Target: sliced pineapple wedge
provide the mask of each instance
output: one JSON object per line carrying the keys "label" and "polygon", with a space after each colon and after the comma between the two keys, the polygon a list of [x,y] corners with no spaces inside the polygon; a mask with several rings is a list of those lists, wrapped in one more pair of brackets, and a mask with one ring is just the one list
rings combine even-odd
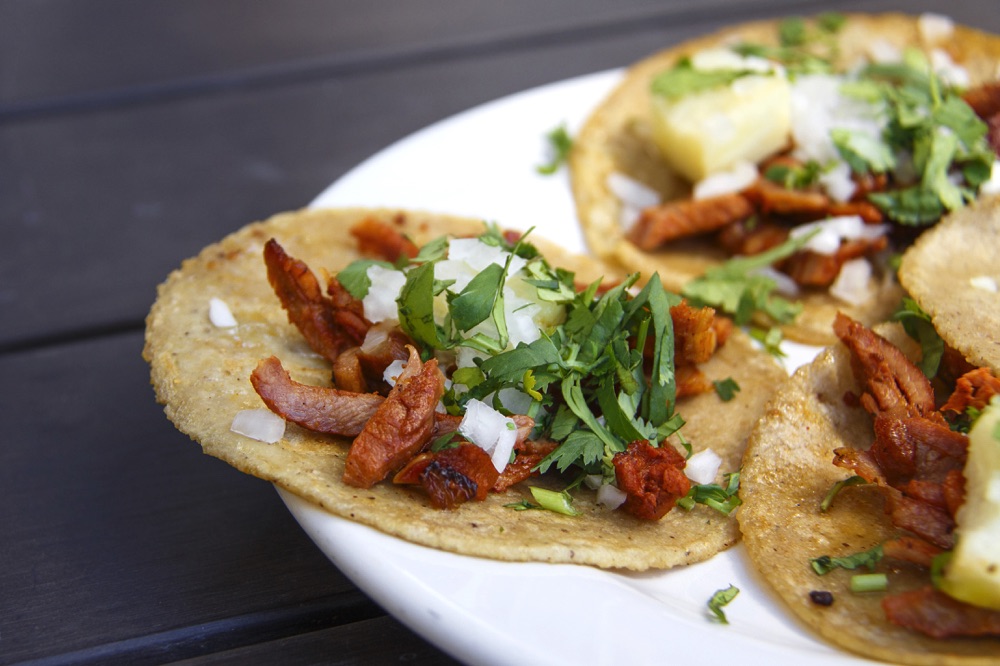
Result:
{"label": "sliced pineapple wedge", "polygon": [[[759,73],[746,73],[727,84],[677,95],[652,94],[652,125],[654,138],[664,158],[671,167],[691,182],[697,182],[712,174],[729,169],[739,162],[756,163],[785,147],[790,140],[791,89],[784,72],[773,70]],[[729,54],[703,52],[692,59],[695,70],[707,72],[722,69],[744,69],[748,61]]]}
{"label": "sliced pineapple wedge", "polygon": [[966,486],[966,500],[957,515],[957,543],[939,585],[944,592],[955,598],[977,606],[1000,610],[1000,402],[995,398],[979,417],[970,432],[968,456],[965,468]]}

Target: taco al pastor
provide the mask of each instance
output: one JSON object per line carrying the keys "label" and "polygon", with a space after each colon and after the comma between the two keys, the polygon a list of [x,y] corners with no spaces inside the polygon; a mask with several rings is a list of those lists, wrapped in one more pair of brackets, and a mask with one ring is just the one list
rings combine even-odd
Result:
{"label": "taco al pastor", "polygon": [[[785,374],[776,362],[707,310],[689,308],[656,286],[630,291],[634,277],[619,277],[602,286],[608,267],[584,257],[568,256],[540,240],[502,233],[477,221],[407,211],[350,209],[288,213],[243,228],[184,263],[160,288],[148,318],[144,355],[152,368],[152,384],[170,419],[209,453],[318,504],[333,513],[423,545],[495,559],[564,562],[635,569],[662,568],[703,560],[737,541],[734,517],[698,501],[708,497],[732,504],[741,450],[770,390]],[[260,425],[236,426],[237,414],[281,415],[275,435]],[[711,382],[739,389],[724,401]],[[210,302],[230,316],[209,317]],[[700,477],[691,470],[716,456]],[[326,290],[312,269],[327,271]]]}
{"label": "taco al pastor", "polygon": [[902,294],[886,262],[893,252],[902,251],[920,231],[997,184],[991,179],[1000,137],[1000,37],[957,25],[940,16],[869,15],[851,14],[745,24],[668,49],[630,66],[619,86],[598,106],[574,140],[569,162],[578,215],[592,253],[648,275],[658,271],[667,287],[713,303],[727,297],[749,319],[748,299],[731,296],[732,284],[720,285],[719,269],[730,257],[772,252],[770,285],[745,280],[744,293],[759,299],[760,289],[777,289],[802,305],[801,313],[757,302],[757,323],[780,323],[787,338],[811,344],[830,344],[833,318],[838,309],[868,325],[886,319]]}
{"label": "taco al pastor", "polygon": [[[805,624],[836,645],[890,662],[913,664],[995,664],[1000,650],[1000,591],[996,479],[1000,479],[995,407],[987,407],[1000,388],[995,338],[1000,312],[993,261],[977,261],[1000,250],[1000,201],[985,200],[951,215],[923,236],[903,257],[899,278],[920,304],[910,304],[900,322],[869,329],[841,314],[834,325],[842,343],[828,349],[777,392],[751,436],[744,462],[740,524],[751,561],[781,599]],[[874,591],[862,591],[873,579],[877,583]]]}

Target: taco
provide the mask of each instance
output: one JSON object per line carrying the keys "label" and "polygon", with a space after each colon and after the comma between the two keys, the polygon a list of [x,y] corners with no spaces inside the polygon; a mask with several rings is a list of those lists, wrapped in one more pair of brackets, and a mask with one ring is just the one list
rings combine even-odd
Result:
{"label": "taco", "polygon": [[[742,317],[767,326],[780,323],[787,338],[819,346],[836,341],[830,327],[838,309],[868,325],[886,319],[902,294],[886,262],[924,228],[997,184],[991,180],[1000,123],[1000,38],[930,16],[827,14],[811,20],[760,21],[742,25],[662,51],[630,67],[618,87],[595,109],[574,140],[569,162],[577,213],[592,253],[647,275],[657,271],[668,288],[718,306],[726,298]],[[778,273],[750,280],[757,263],[739,267],[743,285],[732,284],[733,271],[719,271],[731,256],[760,254]],[[802,306],[800,313],[760,297],[761,290],[781,292]]]}
{"label": "taco", "polygon": [[[910,301],[900,320],[870,329],[840,314],[835,325],[843,343],[828,348],[777,392],[751,436],[744,461],[740,523],[748,555],[757,571],[802,623],[833,643],[866,656],[907,664],[995,664],[1000,653],[1000,501],[990,487],[1000,476],[996,423],[1000,405],[988,406],[1000,387],[1000,373],[994,332],[1000,322],[996,269],[991,259],[1000,247],[1000,200],[982,201],[953,214],[923,235],[901,260],[900,279],[920,305]],[[860,592],[874,579],[877,589]]]}
{"label": "taco", "polygon": [[[632,569],[663,568],[703,560],[734,543],[739,535],[732,509],[742,448],[772,386],[786,375],[775,361],[709,311],[687,308],[688,320],[677,319],[684,306],[661,289],[628,289],[635,277],[617,276],[598,261],[565,253],[541,239],[505,233],[474,220],[398,210],[343,209],[286,213],[245,227],[188,260],[162,284],[147,320],[145,354],[158,400],[177,427],[200,443],[204,451],[317,504],[334,514],[426,546],[501,560],[563,562]],[[637,471],[648,492],[624,485],[618,461],[634,462],[647,453],[652,462]],[[413,447],[401,457],[366,457],[394,437]],[[680,504],[658,520],[636,518],[632,509],[646,499],[659,511]],[[486,262],[476,277],[455,268],[459,247],[464,262]],[[631,348],[623,331],[634,324],[647,342]],[[632,438],[661,444],[633,455]],[[707,350],[715,352],[696,367],[683,361]],[[724,401],[711,382],[737,390]],[[263,418],[264,424],[238,425],[237,418]],[[657,370],[658,382],[641,372],[644,364]],[[327,271],[328,294],[314,271]],[[275,434],[267,435],[275,413],[280,414]],[[529,304],[526,290],[548,302]],[[445,370],[452,384],[443,387],[439,370]],[[675,341],[686,349],[673,355]]]}

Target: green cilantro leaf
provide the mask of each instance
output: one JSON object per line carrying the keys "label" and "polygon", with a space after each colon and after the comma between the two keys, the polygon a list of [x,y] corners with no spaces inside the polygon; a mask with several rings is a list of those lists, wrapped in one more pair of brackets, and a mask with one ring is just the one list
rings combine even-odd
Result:
{"label": "green cilantro leaf", "polygon": [[717,621],[728,625],[728,620],[723,610],[723,608],[733,601],[739,592],[739,589],[730,584],[727,588],[716,591],[707,603],[709,609]]}
{"label": "green cilantro leaf", "polygon": [[811,567],[818,575],[824,575],[837,568],[853,570],[863,566],[873,570],[883,556],[883,549],[881,543],[870,550],[843,557],[833,557],[825,555],[810,560]]}
{"label": "green cilantro leaf", "polygon": [[536,167],[537,172],[543,175],[550,175],[555,173],[567,160],[572,147],[573,142],[572,138],[567,131],[565,125],[561,125],[546,134],[547,141],[551,155],[550,161]]}
{"label": "green cilantro leaf", "polygon": [[337,273],[337,281],[356,299],[364,299],[371,285],[367,272],[369,267],[376,265],[389,269],[395,268],[392,264],[384,261],[365,259],[361,259],[353,262]]}
{"label": "green cilantro leaf", "polygon": [[653,80],[651,89],[653,94],[671,100],[676,100],[688,95],[726,86],[738,79],[748,75],[760,73],[747,70],[721,69],[702,70],[696,69],[689,58],[682,58],[675,66],[659,74]]}
{"label": "green cilantro leaf", "polygon": [[736,393],[740,391],[740,385],[731,377],[721,380],[713,380],[713,386],[717,394],[723,402],[728,402],[734,398]]}
{"label": "green cilantro leaf", "polygon": [[900,322],[907,334],[921,344],[922,356],[918,366],[927,377],[932,379],[936,376],[944,350],[944,341],[937,332],[929,316],[914,299],[904,298],[900,308],[891,316],[894,321]]}

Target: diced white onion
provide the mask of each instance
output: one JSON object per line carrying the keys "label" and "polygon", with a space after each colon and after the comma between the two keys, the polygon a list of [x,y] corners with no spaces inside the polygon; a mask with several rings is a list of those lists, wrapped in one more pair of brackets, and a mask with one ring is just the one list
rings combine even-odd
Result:
{"label": "diced white onion", "polygon": [[599,474],[589,474],[584,477],[584,484],[589,488],[593,490],[600,488],[603,483],[603,476]]}
{"label": "diced white onion", "polygon": [[286,421],[276,414],[266,409],[250,409],[239,411],[232,420],[231,431],[261,442],[274,443],[282,439],[285,431]]}
{"label": "diced white onion", "polygon": [[238,323],[225,302],[218,298],[212,297],[209,302],[209,319],[214,326],[221,328],[231,328],[236,327]]}
{"label": "diced white onion", "polygon": [[852,177],[851,169],[846,162],[839,162],[832,168],[824,171],[818,178],[818,182],[832,199],[839,202],[847,202],[852,198],[857,188],[856,184]]}
{"label": "diced white onion", "polygon": [[922,40],[927,43],[932,44],[936,44],[949,41],[954,33],[954,22],[949,16],[931,12],[927,12],[920,15],[917,21],[918,31]]}
{"label": "diced white onion", "polygon": [[697,484],[707,484],[712,483],[715,479],[721,466],[722,461],[721,457],[709,448],[701,451],[693,455],[686,461],[686,465],[684,469],[685,474],[689,479]]}
{"label": "diced white onion", "polygon": [[697,70],[719,70],[752,71],[762,73],[777,71],[780,66],[769,60],[756,56],[743,56],[728,48],[713,48],[696,52],[691,58],[692,67]]}
{"label": "diced white onion", "polygon": [[660,194],[646,185],[619,172],[612,172],[607,176],[606,185],[615,197],[619,200],[622,209],[619,222],[626,231],[636,222],[643,208],[660,204]]}
{"label": "diced white onion", "polygon": [[406,280],[406,276],[403,272],[373,264],[367,269],[366,274],[371,283],[367,294],[362,300],[365,318],[373,323],[398,320],[398,309],[396,301]]}
{"label": "diced white onion", "polygon": [[818,74],[796,77],[791,90],[791,131],[794,144],[793,156],[805,162],[812,160],[824,165],[843,161],[832,139],[831,130],[844,129],[865,134],[876,140],[880,139],[886,120],[882,105],[875,105],[863,100],[843,95],[841,91],[844,79],[838,76]]}
{"label": "diced white onion", "polygon": [[741,191],[754,183],[759,175],[756,165],[746,161],[739,161],[731,169],[714,173],[695,184],[692,195],[694,199],[703,199]]}
{"label": "diced white onion", "polygon": [[800,294],[800,289],[798,285],[791,276],[776,269],[771,266],[767,266],[754,271],[754,274],[764,276],[773,280],[776,285],[776,291],[783,296],[796,297]]}
{"label": "diced white onion", "polygon": [[383,379],[391,386],[395,386],[397,379],[403,371],[405,365],[406,365],[404,361],[396,359],[386,367],[383,373]]}
{"label": "diced white onion", "polygon": [[980,195],[987,194],[1000,194],[1000,160],[995,160],[992,166],[990,177],[986,182],[981,185],[980,190]]}
{"label": "diced white onion", "polygon": [[596,498],[597,503],[605,506],[609,509],[613,510],[619,507],[627,498],[627,494],[615,486],[610,484],[605,484],[598,487]]}
{"label": "diced white onion", "polygon": [[489,453],[494,466],[499,471],[503,471],[508,462],[516,440],[517,430],[513,420],[505,416],[482,401],[473,399],[468,401],[465,413],[458,429],[459,434]]}
{"label": "diced white onion", "polygon": [[365,338],[360,347],[361,353],[369,354],[376,350],[388,337],[389,329],[382,326],[375,325],[370,327],[366,333]]}
{"label": "diced white onion", "polygon": [[878,63],[892,63],[902,61],[902,52],[900,48],[885,39],[880,39],[871,40],[867,45],[867,52],[873,62]]}
{"label": "diced white onion", "polygon": [[931,69],[946,83],[959,88],[964,89],[968,88],[971,83],[971,79],[967,69],[958,64],[953,60],[948,52],[939,48],[931,49],[930,56]]}
{"label": "diced white onion", "polygon": [[993,293],[998,293],[998,285],[995,279],[989,276],[982,275],[970,278],[970,283],[973,288]]}
{"label": "diced white onion", "polygon": [[798,226],[791,231],[791,238],[797,238],[810,233],[818,229],[819,231],[805,244],[804,248],[825,255],[834,255],[840,247],[842,240],[874,240],[884,235],[888,230],[888,225],[867,225],[860,216],[854,215],[834,217]]}
{"label": "diced white onion", "polygon": [[[493,263],[504,267],[510,254],[501,248],[485,244],[477,238],[454,239],[449,242],[448,260],[464,262],[472,269],[473,275],[479,273]],[[528,262],[521,257],[515,256],[511,259],[509,274],[514,275]]]}
{"label": "diced white onion", "polygon": [[853,305],[860,305],[867,301],[871,296],[868,284],[872,274],[872,267],[868,260],[862,257],[847,261],[842,265],[837,277],[831,285],[829,291],[832,296],[846,303]]}

